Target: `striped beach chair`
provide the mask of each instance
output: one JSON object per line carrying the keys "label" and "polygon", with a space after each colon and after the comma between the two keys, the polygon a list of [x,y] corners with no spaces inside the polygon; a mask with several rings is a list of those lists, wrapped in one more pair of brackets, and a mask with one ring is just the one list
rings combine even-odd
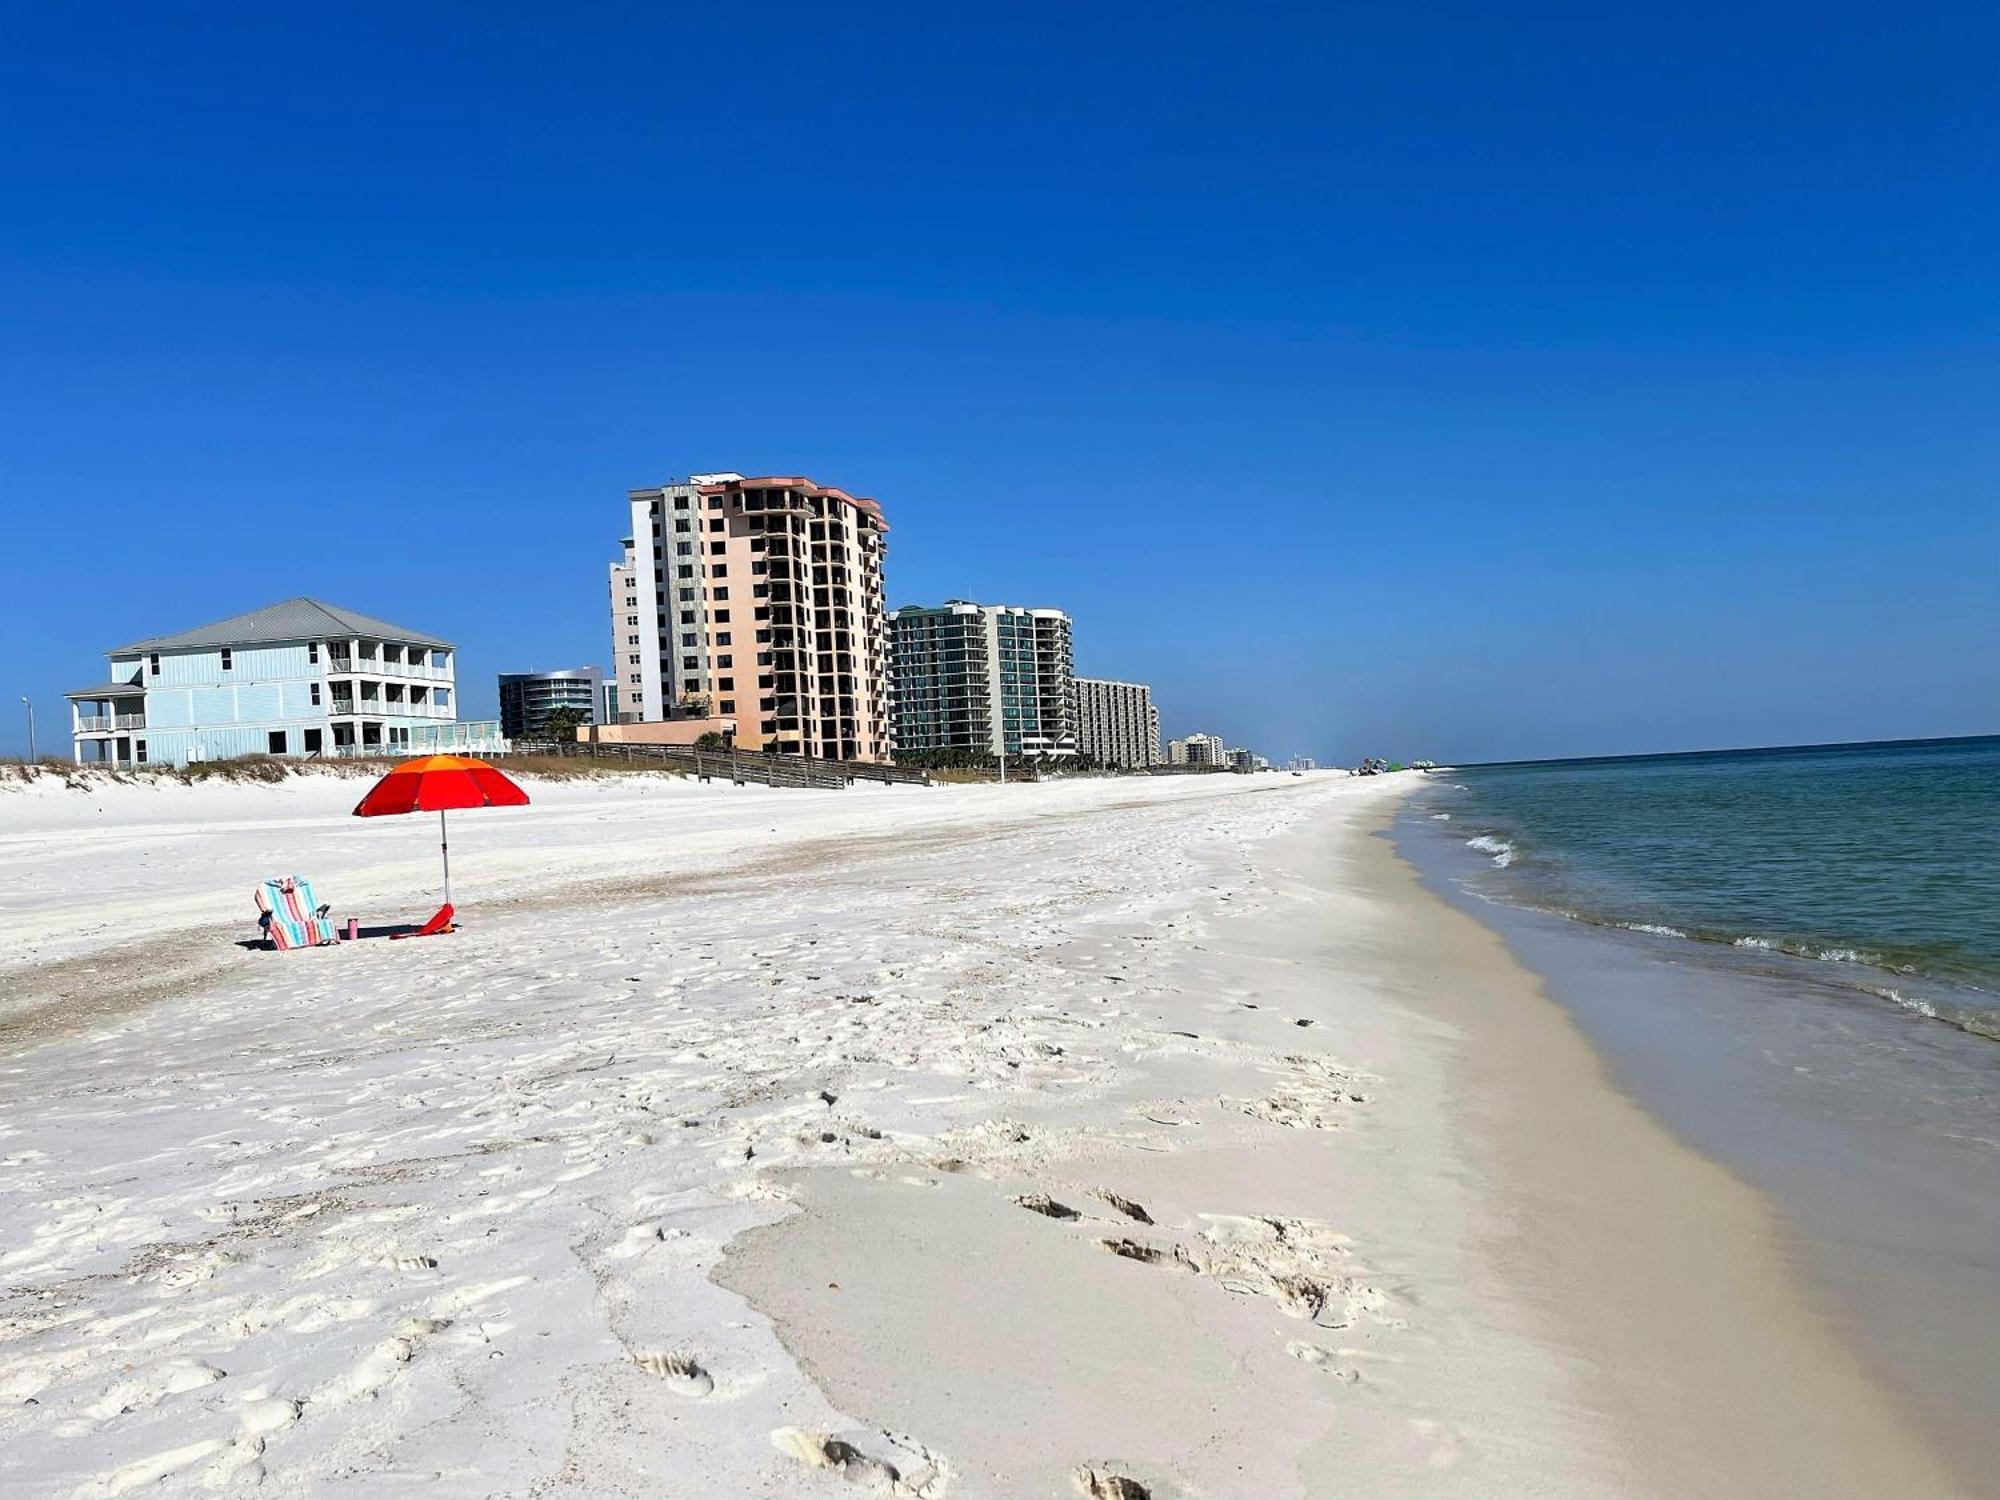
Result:
{"label": "striped beach chair", "polygon": [[303,877],[272,877],[261,883],[253,894],[260,913],[260,926],[279,951],[337,942],[333,924],[328,915],[329,907],[318,903],[308,880]]}

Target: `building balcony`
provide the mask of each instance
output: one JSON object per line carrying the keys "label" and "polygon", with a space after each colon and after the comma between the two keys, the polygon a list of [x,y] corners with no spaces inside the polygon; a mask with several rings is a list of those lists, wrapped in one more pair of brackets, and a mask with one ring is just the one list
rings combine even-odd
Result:
{"label": "building balcony", "polygon": [[74,728],[76,733],[87,734],[105,734],[146,728],[146,719],[143,713],[131,714],[94,715],[80,716],[76,719]]}

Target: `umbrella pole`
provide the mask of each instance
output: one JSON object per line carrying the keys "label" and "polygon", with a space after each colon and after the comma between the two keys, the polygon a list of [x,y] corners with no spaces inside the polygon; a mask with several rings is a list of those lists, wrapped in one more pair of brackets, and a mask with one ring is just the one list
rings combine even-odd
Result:
{"label": "umbrella pole", "polygon": [[444,885],[443,890],[443,904],[449,906],[451,902],[447,830],[446,825],[446,813],[440,809],[440,825],[441,853],[443,860]]}

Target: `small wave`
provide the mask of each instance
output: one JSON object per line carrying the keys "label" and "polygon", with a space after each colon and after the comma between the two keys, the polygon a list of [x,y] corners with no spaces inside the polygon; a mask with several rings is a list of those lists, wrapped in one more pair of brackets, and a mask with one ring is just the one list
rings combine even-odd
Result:
{"label": "small wave", "polygon": [[1451,814],[1446,812],[1432,815],[1432,820],[1437,821],[1451,821]]}
{"label": "small wave", "polygon": [[1618,924],[1625,930],[1653,935],[1677,938],[1688,938],[1688,932],[1668,925],[1638,922]]}
{"label": "small wave", "polygon": [[1776,941],[1770,939],[1752,936],[1737,937],[1732,942],[1733,947],[1769,951],[1778,951],[1780,946]]}
{"label": "small wave", "polygon": [[1492,855],[1492,863],[1497,867],[1504,868],[1511,864],[1515,856],[1514,846],[1507,840],[1488,835],[1479,835],[1465,841],[1467,847]]}
{"label": "small wave", "polygon": [[1934,1004],[1922,998],[1906,996],[1893,989],[1881,988],[1870,991],[1878,996],[1926,1018],[1938,1019],[1938,1012]]}

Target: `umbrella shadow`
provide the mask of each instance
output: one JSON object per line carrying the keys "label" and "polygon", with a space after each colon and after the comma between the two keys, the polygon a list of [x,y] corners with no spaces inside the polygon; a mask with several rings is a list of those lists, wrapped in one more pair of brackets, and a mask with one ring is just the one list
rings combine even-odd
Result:
{"label": "umbrella shadow", "polygon": [[[397,924],[359,928],[357,938],[351,939],[342,936],[334,947],[351,942],[380,939],[389,939],[416,934],[422,925],[418,923],[399,923]],[[274,942],[268,938],[239,940],[235,945],[246,951],[269,952],[278,951]]]}

